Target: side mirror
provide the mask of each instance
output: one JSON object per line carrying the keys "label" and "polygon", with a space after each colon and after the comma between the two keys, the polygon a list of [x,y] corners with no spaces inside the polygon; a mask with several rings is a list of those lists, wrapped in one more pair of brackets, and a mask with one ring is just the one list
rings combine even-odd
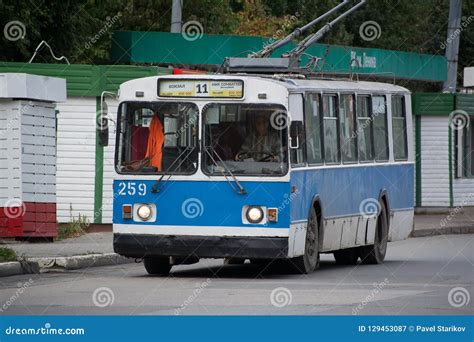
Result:
{"label": "side mirror", "polygon": [[108,146],[109,137],[108,118],[108,108],[107,104],[104,99],[102,99],[100,113],[98,113],[97,118],[97,127],[99,144],[102,146]]}
{"label": "side mirror", "polygon": [[302,121],[293,121],[291,122],[290,131],[290,149],[299,149],[300,147],[300,142],[302,135],[303,129],[303,125]]}

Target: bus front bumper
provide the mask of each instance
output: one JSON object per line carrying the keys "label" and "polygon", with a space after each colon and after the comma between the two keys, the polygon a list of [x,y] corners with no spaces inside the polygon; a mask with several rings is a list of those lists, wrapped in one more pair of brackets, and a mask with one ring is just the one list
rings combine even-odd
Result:
{"label": "bus front bumper", "polygon": [[264,259],[287,258],[288,254],[288,237],[239,237],[217,236],[170,235],[161,235],[127,234],[115,233],[113,243],[114,251],[119,254],[128,257],[140,258],[145,257],[168,256],[195,256],[199,258],[223,258],[227,257],[244,258],[260,258]]}

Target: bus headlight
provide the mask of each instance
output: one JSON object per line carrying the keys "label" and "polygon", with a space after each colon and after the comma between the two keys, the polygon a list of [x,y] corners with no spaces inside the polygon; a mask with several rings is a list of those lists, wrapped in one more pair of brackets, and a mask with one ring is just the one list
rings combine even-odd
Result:
{"label": "bus headlight", "polygon": [[137,214],[140,219],[144,221],[148,221],[152,216],[152,207],[146,204],[141,204],[137,209]]}
{"label": "bus headlight", "polygon": [[249,223],[257,224],[261,222],[263,220],[264,216],[264,212],[261,207],[254,206],[250,206],[247,208],[246,215],[246,219],[247,219]]}

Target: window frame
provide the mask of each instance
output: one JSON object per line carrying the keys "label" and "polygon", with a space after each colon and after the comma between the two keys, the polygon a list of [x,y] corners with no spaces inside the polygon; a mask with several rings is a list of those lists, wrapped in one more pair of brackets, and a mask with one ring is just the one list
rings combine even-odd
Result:
{"label": "window frame", "polygon": [[[406,102],[405,95],[401,94],[391,94],[391,106],[392,132],[392,145],[393,157],[394,161],[407,161],[408,159],[408,144],[407,117]],[[395,118],[393,114],[393,99],[395,98],[401,98],[402,100],[402,112],[404,123],[404,143],[405,143],[404,147],[405,157],[403,158],[396,158],[395,154],[394,143],[395,142],[394,135],[394,127],[393,122]],[[396,119],[400,119],[400,117],[396,117]]]}
{"label": "window frame", "polygon": [[385,115],[386,139],[386,152],[387,159],[377,159],[375,148],[375,130],[374,132],[375,127],[374,123],[375,119],[372,119],[372,132],[373,146],[374,162],[377,163],[386,163],[390,161],[390,144],[388,124],[388,116],[387,93],[371,93],[371,105],[370,107],[371,117],[373,117],[373,97],[377,97],[380,96],[384,98]]}
{"label": "window frame", "polygon": [[[323,120],[322,109],[322,93],[317,91],[311,92],[313,91],[309,91],[304,93],[304,98],[303,96],[304,104],[304,127],[305,141],[304,145],[305,153],[305,165],[309,166],[321,166],[325,164],[324,142],[322,120]],[[307,130],[307,116],[308,114],[306,110],[306,97],[310,95],[315,95],[318,97],[319,115],[317,119],[319,122],[319,137],[321,149],[321,162],[317,163],[309,163],[308,154],[307,141],[308,137]]]}
{"label": "window frame", "polygon": [[[322,92],[321,99],[321,113],[322,113],[321,117],[322,123],[321,127],[322,133],[322,138],[324,143],[322,147],[323,153],[324,165],[341,165],[341,155],[340,136],[339,101],[339,96],[337,92]],[[325,133],[325,122],[326,118],[324,114],[324,106],[323,102],[324,96],[334,97],[336,101],[335,102],[335,110],[336,118],[335,116],[336,124],[336,130],[337,138],[336,136],[337,148],[337,154],[338,160],[335,162],[327,162],[326,157],[326,153],[325,148],[326,144]],[[331,117],[327,119],[332,119]]]}
{"label": "window frame", "polygon": [[[292,122],[288,114],[289,112],[289,108],[285,108],[288,120],[287,121],[289,124],[287,128],[287,143],[288,153],[287,157],[288,161],[288,173],[290,169],[298,169],[303,168],[308,166],[307,161],[306,136],[306,127],[305,104],[305,98],[306,92],[296,92],[291,94],[301,95],[303,117],[303,123],[302,142],[300,142],[300,149],[292,149],[290,145],[291,127]],[[301,149],[302,155],[302,159],[303,159],[301,163],[293,163],[292,156],[294,151],[296,153]]]}
{"label": "window frame", "polygon": [[[114,169],[116,173],[120,175],[135,176],[143,175],[150,176],[172,175],[175,176],[191,176],[197,173],[199,169],[199,161],[200,141],[199,136],[196,136],[196,143],[195,147],[197,152],[196,160],[197,164],[193,172],[184,172],[172,173],[164,171],[149,172],[135,171],[126,172],[119,170],[118,165],[121,141],[120,136],[122,133],[122,116],[128,114],[123,112],[123,104],[143,104],[143,108],[147,104],[152,105],[150,104],[163,103],[190,104],[194,105],[197,111],[196,130],[200,131],[200,122],[199,118],[201,111],[197,103],[190,101],[123,101],[118,104],[117,113],[115,140],[114,163]],[[164,129],[164,122],[163,127]]]}
{"label": "window frame", "polygon": [[[360,154],[358,150],[358,159],[359,163],[364,164],[375,163],[374,142],[373,127],[372,129],[373,124],[372,107],[372,98],[370,93],[356,93],[356,113],[357,129],[358,135],[360,134],[359,127],[359,120],[358,122],[359,116],[359,112],[357,109],[357,105],[360,97],[361,98],[367,98],[369,103],[368,106],[368,115],[367,117],[370,123],[370,143],[371,153],[372,151],[371,159],[365,160],[360,160]],[[358,142],[358,146],[359,148],[359,144]]]}
{"label": "window frame", "polygon": [[[339,117],[338,115],[339,121],[339,130],[341,129],[340,126],[341,125],[340,114],[341,99],[344,95],[348,95],[352,96],[353,102],[354,122],[353,122],[356,133],[357,131],[357,109],[356,94],[357,93],[348,91],[349,92],[343,92],[339,93],[338,105]],[[343,144],[342,145],[343,139],[341,132],[339,135],[340,141],[340,160],[343,165],[357,164],[359,163],[358,142],[358,137],[355,138],[355,160],[351,161],[344,161],[343,158],[342,148]],[[351,135],[352,137],[352,132]]]}
{"label": "window frame", "polygon": [[[199,147],[200,156],[198,156],[199,168],[203,174],[209,177],[225,177],[223,175],[210,173],[205,167],[204,162],[207,154],[204,151],[206,134],[205,129],[206,125],[204,122],[205,118],[204,115],[205,111],[209,106],[216,105],[238,105],[242,106],[249,105],[255,105],[265,107],[278,107],[282,110],[284,110],[287,120],[289,124],[290,120],[288,113],[289,112],[287,107],[279,103],[262,103],[230,102],[219,102],[217,98],[217,101],[206,102],[199,110],[200,121],[202,122],[201,126],[199,129],[201,136],[198,143]],[[262,174],[234,174],[239,178],[251,177],[274,178],[279,178],[287,176],[293,166],[291,162],[291,150],[289,144],[289,132],[290,128],[288,124],[284,129],[287,133],[283,135],[286,140],[286,147],[287,159],[285,167],[285,172],[281,174],[268,174],[270,175]]]}

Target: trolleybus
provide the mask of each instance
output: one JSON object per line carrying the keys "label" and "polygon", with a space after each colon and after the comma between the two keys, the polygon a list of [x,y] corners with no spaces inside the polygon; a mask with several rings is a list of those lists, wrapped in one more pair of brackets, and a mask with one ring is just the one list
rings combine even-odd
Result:
{"label": "trolleybus", "polygon": [[390,84],[347,80],[304,79],[287,76],[217,75],[182,75],[147,77],[126,82],[120,86],[116,136],[113,217],[114,249],[119,255],[143,259],[147,273],[166,275],[173,265],[196,262],[202,258],[225,258],[236,261],[267,262],[286,259],[300,273],[310,273],[318,267],[320,253],[333,253],[338,264],[378,264],[384,261],[388,242],[407,238],[412,229],[414,212],[413,203],[414,164],[410,94],[407,89]]}

